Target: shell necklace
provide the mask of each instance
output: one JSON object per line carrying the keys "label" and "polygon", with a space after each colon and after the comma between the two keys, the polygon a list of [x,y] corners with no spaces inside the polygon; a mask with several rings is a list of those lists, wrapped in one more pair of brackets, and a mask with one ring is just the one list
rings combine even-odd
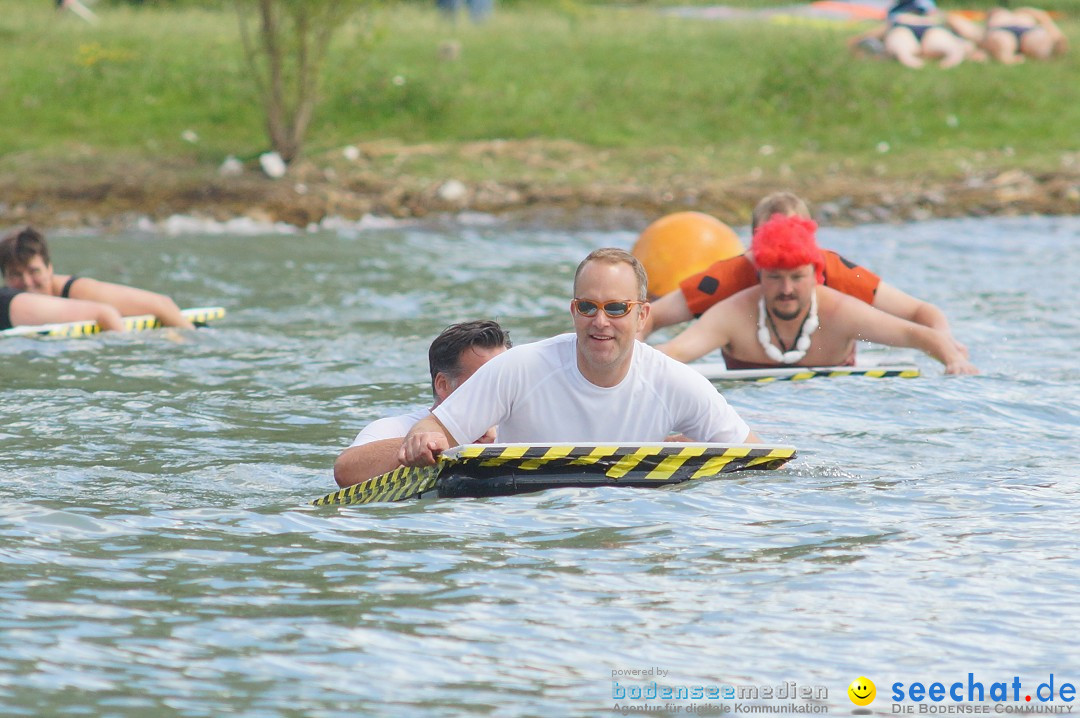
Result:
{"label": "shell necklace", "polygon": [[[763,296],[759,298],[758,308],[759,312],[757,334],[759,342],[767,355],[771,360],[787,364],[792,364],[801,360],[811,346],[811,335],[819,327],[816,293],[816,289],[811,296],[810,309],[800,328],[799,335],[793,345],[791,350],[781,351],[784,347],[783,343],[773,325],[773,330],[781,346],[781,350],[772,344],[769,330],[766,325],[766,319],[767,315]],[[773,323],[770,316],[769,323]]]}

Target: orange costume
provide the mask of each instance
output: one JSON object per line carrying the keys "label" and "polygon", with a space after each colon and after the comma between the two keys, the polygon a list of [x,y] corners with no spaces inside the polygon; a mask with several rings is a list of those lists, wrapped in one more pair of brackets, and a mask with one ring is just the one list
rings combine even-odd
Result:
{"label": "orange costume", "polygon": [[[758,284],[757,270],[745,254],[734,257],[716,262],[703,271],[681,281],[679,285],[691,312],[697,318],[713,305],[744,289]],[[880,280],[879,276],[867,269],[851,262],[831,250],[822,250],[825,260],[824,285],[853,297],[872,305]]]}

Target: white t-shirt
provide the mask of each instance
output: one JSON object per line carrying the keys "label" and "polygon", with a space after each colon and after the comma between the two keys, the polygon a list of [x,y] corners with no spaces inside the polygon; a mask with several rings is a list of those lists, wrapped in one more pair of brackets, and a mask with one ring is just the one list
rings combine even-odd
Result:
{"label": "white t-shirt", "polygon": [[380,440],[395,438],[404,438],[412,427],[419,421],[429,415],[430,409],[418,409],[407,414],[379,419],[366,426],[357,436],[350,446],[354,447]]}
{"label": "white t-shirt", "polygon": [[628,375],[615,387],[599,387],[588,381],[578,370],[575,334],[567,334],[516,347],[490,360],[432,412],[456,440],[482,435],[488,426],[499,425],[499,442],[558,443],[612,442],[625,443],[664,441],[671,433],[680,433],[695,441],[742,443],[749,434],[749,427],[703,375],[643,343],[636,342]]}

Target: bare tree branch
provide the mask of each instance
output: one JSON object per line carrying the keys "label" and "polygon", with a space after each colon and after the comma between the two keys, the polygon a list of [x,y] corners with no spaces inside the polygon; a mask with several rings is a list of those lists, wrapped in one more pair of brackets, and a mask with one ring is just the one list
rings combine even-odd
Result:
{"label": "bare tree branch", "polygon": [[[256,89],[264,108],[266,127],[271,145],[287,163],[299,156],[320,98],[320,79],[333,35],[349,17],[365,4],[365,0],[235,0],[240,26],[242,45]],[[257,26],[258,43],[252,37],[250,25]]]}

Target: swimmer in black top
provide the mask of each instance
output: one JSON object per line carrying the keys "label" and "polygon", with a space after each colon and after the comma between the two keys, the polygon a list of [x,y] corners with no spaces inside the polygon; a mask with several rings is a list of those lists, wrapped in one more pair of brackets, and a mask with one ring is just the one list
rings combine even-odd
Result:
{"label": "swimmer in black top", "polygon": [[[191,322],[184,317],[173,300],[167,296],[128,286],[99,281],[91,278],[54,274],[44,235],[30,226],[9,234],[0,241],[0,265],[6,285],[11,288],[58,299],[63,298],[83,300],[109,305],[124,316],[153,314],[166,326],[193,328]],[[75,321],[74,318],[48,321]]]}
{"label": "swimmer in black top", "polygon": [[37,325],[81,321],[96,321],[104,331],[124,331],[124,323],[118,311],[109,305],[91,301],[67,299],[37,294],[8,287],[0,287],[0,331],[17,326]]}

